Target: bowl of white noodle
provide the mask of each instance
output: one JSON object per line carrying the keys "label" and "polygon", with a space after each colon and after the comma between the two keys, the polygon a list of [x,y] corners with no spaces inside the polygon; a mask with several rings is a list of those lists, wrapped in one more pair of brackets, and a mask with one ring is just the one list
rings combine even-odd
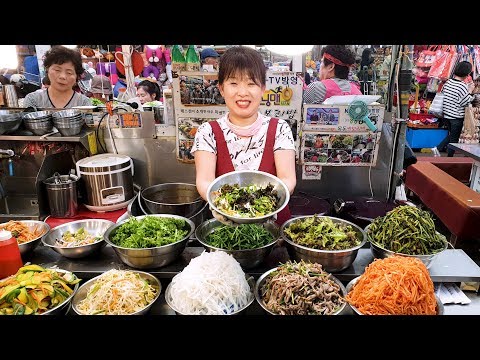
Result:
{"label": "bowl of white noodle", "polygon": [[165,299],[168,305],[179,315],[237,315],[243,312],[251,305],[255,298],[253,290],[255,285],[254,279],[245,274],[240,265],[233,256],[223,252],[204,252],[199,256],[192,259],[189,264],[178,274],[174,277],[167,287],[165,293]]}

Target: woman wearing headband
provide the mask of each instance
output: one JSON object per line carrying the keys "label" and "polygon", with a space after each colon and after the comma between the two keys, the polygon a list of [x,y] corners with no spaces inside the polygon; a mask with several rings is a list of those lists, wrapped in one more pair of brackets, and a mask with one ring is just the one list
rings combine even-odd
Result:
{"label": "woman wearing headband", "polygon": [[329,97],[337,95],[360,95],[362,94],[356,84],[349,81],[348,76],[350,68],[355,62],[355,54],[343,45],[329,45],[322,48],[320,54],[322,58],[319,73],[320,81],[313,82],[308,85],[304,91],[304,102],[311,104],[321,104]]}

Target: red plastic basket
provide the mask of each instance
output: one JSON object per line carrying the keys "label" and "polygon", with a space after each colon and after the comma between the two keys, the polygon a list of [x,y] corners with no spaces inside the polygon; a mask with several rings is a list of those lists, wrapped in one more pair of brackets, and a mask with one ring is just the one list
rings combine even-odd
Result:
{"label": "red plastic basket", "polygon": [[435,116],[431,114],[425,114],[409,113],[409,119],[412,120],[424,120],[428,118],[435,118]]}

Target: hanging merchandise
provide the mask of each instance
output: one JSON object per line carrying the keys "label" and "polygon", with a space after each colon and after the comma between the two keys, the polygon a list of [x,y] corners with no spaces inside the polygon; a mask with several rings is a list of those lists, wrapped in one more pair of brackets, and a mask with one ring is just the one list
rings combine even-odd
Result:
{"label": "hanging merchandise", "polygon": [[444,46],[440,49],[436,51],[437,54],[433,63],[428,73],[428,77],[432,78],[436,78],[441,80],[445,80],[449,78],[453,69],[457,55],[457,53],[454,46]]}
{"label": "hanging merchandise", "polygon": [[437,46],[436,46],[431,45],[427,50],[422,50],[420,53],[418,58],[415,63],[415,66],[420,67],[424,67],[428,68],[432,66],[436,56],[436,52]]}
{"label": "hanging merchandise", "polygon": [[193,45],[189,45],[189,46],[186,53],[186,70],[189,71],[200,71],[200,61],[197,53]]}
{"label": "hanging merchandise", "polygon": [[186,60],[181,51],[178,45],[174,45],[172,51],[172,71],[178,72],[179,71],[185,71],[186,69]]}

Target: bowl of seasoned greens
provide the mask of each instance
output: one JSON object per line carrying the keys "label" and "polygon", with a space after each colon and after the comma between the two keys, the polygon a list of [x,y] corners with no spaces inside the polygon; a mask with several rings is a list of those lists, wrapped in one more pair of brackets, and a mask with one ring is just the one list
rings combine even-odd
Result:
{"label": "bowl of seasoned greens", "polygon": [[233,256],[240,264],[244,269],[254,268],[264,261],[279,238],[279,228],[274,222],[267,222],[259,224],[240,224],[237,226],[231,226],[223,224],[215,219],[211,219],[204,222],[196,229],[195,234],[197,239],[209,252],[214,251],[223,251]]}
{"label": "bowl of seasoned greens", "polygon": [[191,220],[181,216],[169,214],[153,214],[143,216],[131,217],[112,226],[106,231],[104,236],[105,240],[114,250],[122,262],[134,268],[143,269],[156,268],[168,265],[177,259],[185,249],[188,240],[195,230],[195,225]]}
{"label": "bowl of seasoned greens", "polygon": [[216,178],[209,186],[207,190],[207,199],[211,208],[235,223],[257,223],[265,221],[275,215],[286,207],[290,198],[290,193],[285,183],[277,177],[268,173],[260,171],[255,171],[244,170],[230,172]]}
{"label": "bowl of seasoned greens", "polygon": [[357,225],[348,221],[338,218],[327,216],[310,215],[292,218],[283,224],[280,229],[281,238],[285,241],[286,247],[291,259],[297,261],[303,260],[322,264],[324,270],[328,272],[339,272],[349,267],[354,261],[360,248],[366,243],[367,239],[364,231]]}
{"label": "bowl of seasoned greens", "polygon": [[81,258],[89,256],[96,253],[106,245],[103,236],[107,229],[114,224],[112,221],[101,219],[85,219],[70,222],[60,225],[52,229],[42,240],[43,245],[49,247],[63,256],[69,258]]}
{"label": "bowl of seasoned greens", "polygon": [[435,225],[432,217],[429,212],[425,211],[413,206],[404,205],[397,207],[390,211],[384,216],[375,218],[374,221],[365,228],[365,232],[369,242],[372,253],[375,258],[385,258],[395,255],[399,255],[418,258],[429,268],[438,254],[447,249],[448,243],[445,236],[436,231]]}

